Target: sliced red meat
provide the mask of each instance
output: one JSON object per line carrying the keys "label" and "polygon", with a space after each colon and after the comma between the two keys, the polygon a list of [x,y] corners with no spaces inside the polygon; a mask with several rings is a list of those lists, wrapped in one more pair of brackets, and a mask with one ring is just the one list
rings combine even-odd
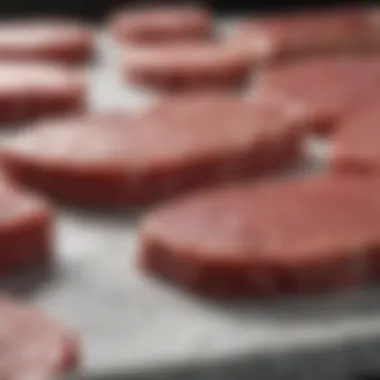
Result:
{"label": "sliced red meat", "polygon": [[150,212],[143,221],[140,229],[141,241],[140,264],[147,271],[168,279],[189,290],[203,295],[220,297],[256,295],[261,296],[292,292],[313,292],[338,290],[364,283],[370,279],[373,262],[379,262],[380,220],[379,181],[363,180],[354,177],[333,176],[329,177],[316,177],[231,186],[203,192],[173,201]]}
{"label": "sliced red meat", "polygon": [[359,110],[348,114],[342,121],[337,132],[333,135],[332,148],[331,165],[334,170],[343,171],[349,171],[361,173],[380,173],[380,152],[379,148],[380,144],[380,117],[379,102],[365,106]]}
{"label": "sliced red meat", "polygon": [[68,113],[77,112],[83,109],[86,105],[86,86],[83,74],[79,70],[70,69],[65,67],[41,63],[3,63],[0,63],[0,121],[5,122],[9,121],[14,122],[24,121],[40,117]]}
{"label": "sliced red meat", "polygon": [[77,338],[57,321],[51,318],[38,309],[27,304],[2,296],[0,300],[0,312],[1,316],[0,329],[0,343],[1,347],[0,358],[0,376],[2,380],[53,379],[74,369],[77,364],[79,353]]}
{"label": "sliced red meat", "polygon": [[3,158],[10,175],[18,181],[41,191],[61,201],[82,205],[112,206],[123,204],[145,203],[183,191],[212,183],[234,179],[260,173],[287,165],[301,155],[304,116],[295,108],[262,103],[252,104],[233,97],[212,97],[208,99],[204,98],[201,106],[188,100],[178,101],[178,104],[161,103],[140,116],[112,117],[91,116],[75,119],[45,123],[14,139],[10,145],[3,147]]}
{"label": "sliced red meat", "polygon": [[155,46],[131,48],[125,53],[124,68],[128,82],[156,90],[171,92],[211,89],[237,89],[246,83],[251,72],[251,64],[245,52],[223,43],[194,44]]}
{"label": "sliced red meat", "polygon": [[0,186],[0,275],[8,275],[33,268],[48,268],[52,261],[52,211],[45,201],[36,196],[24,192],[11,186],[8,181],[3,181]]}
{"label": "sliced red meat", "polygon": [[237,29],[231,38],[231,42],[247,49],[251,54],[254,63],[272,63],[286,59],[297,58],[301,56],[348,51],[369,50],[376,50],[380,48],[380,8],[354,6],[325,9],[317,9],[274,16],[263,17],[243,22]]}
{"label": "sliced red meat", "polygon": [[252,97],[270,96],[275,94],[298,101],[306,107],[316,120],[314,127],[317,132],[331,132],[339,123],[346,113],[369,102],[373,102],[380,97],[378,89],[380,84],[380,59],[376,56],[365,56],[311,58],[277,67],[268,70],[258,79],[258,83],[252,88]]}
{"label": "sliced red meat", "polygon": [[213,34],[213,22],[211,14],[206,10],[201,8],[187,6],[170,7],[131,9],[118,10],[111,18],[110,25],[112,34],[116,40],[123,43],[144,44],[149,44],[206,40],[211,38]]}
{"label": "sliced red meat", "polygon": [[92,57],[94,48],[94,38],[93,31],[86,25],[71,21],[57,20],[25,20],[16,22],[4,22],[0,23],[0,60],[42,60],[66,63],[82,63],[87,61]]}

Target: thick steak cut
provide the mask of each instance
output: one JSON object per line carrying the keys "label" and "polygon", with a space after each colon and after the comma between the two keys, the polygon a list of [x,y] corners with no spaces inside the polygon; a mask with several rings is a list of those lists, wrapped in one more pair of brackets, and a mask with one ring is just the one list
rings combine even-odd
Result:
{"label": "thick steak cut", "polygon": [[192,195],[173,201],[150,212],[142,222],[140,231],[141,237],[140,265],[146,270],[170,280],[182,287],[203,295],[221,297],[253,295],[257,296],[304,292],[333,291],[359,285],[368,281],[379,262],[380,224],[380,202],[379,181],[342,176],[321,177],[315,176],[308,178],[229,186]]}

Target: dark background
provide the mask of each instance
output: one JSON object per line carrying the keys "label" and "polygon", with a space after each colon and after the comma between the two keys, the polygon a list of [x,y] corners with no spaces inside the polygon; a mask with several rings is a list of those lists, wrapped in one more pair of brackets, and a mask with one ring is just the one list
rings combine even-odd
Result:
{"label": "dark background", "polygon": [[[55,15],[59,14],[78,16],[94,20],[100,20],[102,16],[106,15],[110,9],[117,8],[124,4],[133,4],[133,1],[123,0],[26,0],[0,0],[0,16],[5,17],[12,17],[22,15]],[[222,1],[214,0],[211,0],[202,2],[218,13],[236,13],[247,10],[268,10],[276,8],[288,9],[317,5],[330,5],[344,3],[356,3],[363,4],[363,1],[359,2],[349,1],[315,1],[311,0],[307,1],[279,1],[269,0],[265,1],[251,0],[226,0]],[[171,3],[177,4],[181,1],[171,1]],[[151,2],[159,3],[159,0],[152,0]]]}

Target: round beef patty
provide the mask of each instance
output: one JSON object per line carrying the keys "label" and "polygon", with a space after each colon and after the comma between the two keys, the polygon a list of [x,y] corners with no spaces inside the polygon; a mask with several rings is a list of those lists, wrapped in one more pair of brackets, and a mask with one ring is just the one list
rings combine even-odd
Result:
{"label": "round beef patty", "polygon": [[2,153],[5,167],[15,180],[62,201],[82,205],[109,206],[135,204],[142,204],[202,186],[225,181],[235,180],[286,166],[295,161],[301,154],[305,119],[297,107],[282,107],[270,102],[253,103],[235,98],[209,95],[197,101],[185,97],[171,105],[165,101],[138,115],[112,116],[93,115],[41,123],[3,146]]}
{"label": "round beef patty", "polygon": [[38,118],[60,114],[75,113],[85,108],[87,99],[85,78],[80,71],[61,66],[42,63],[28,63],[24,62],[4,63],[0,63],[0,121],[5,122],[17,122],[26,121]]}
{"label": "round beef patty", "polygon": [[377,56],[361,55],[362,56],[339,57],[335,56],[314,58],[310,58],[276,67],[263,72],[252,89],[252,97],[270,96],[274,94],[280,94],[286,98],[297,100],[305,106],[318,122],[313,126],[316,131],[321,133],[332,132],[345,115],[354,109],[380,98],[378,88],[380,84],[380,60]]}
{"label": "round beef patty", "polygon": [[0,356],[0,377],[4,380],[45,379],[53,379],[75,369],[78,360],[79,350],[77,338],[61,324],[34,307],[1,295],[0,304],[1,321],[0,326],[0,343],[2,348]]}
{"label": "round beef patty", "polygon": [[42,268],[47,269],[52,262],[53,212],[47,203],[42,199],[35,195],[29,194],[12,186],[7,178],[6,182],[2,180],[0,188],[0,275],[9,275],[34,268]]}
{"label": "round beef patty", "polygon": [[92,57],[94,48],[94,33],[88,26],[75,21],[63,20],[46,20],[28,20],[0,23],[0,60],[7,60],[48,61],[75,64],[87,62]]}
{"label": "round beef patty", "polygon": [[139,261],[143,269],[172,281],[178,285],[193,292],[213,297],[264,296],[286,293],[333,291],[364,283],[371,278],[373,268],[379,267],[380,218],[379,181],[346,176],[314,177],[236,185],[205,191],[169,202],[148,213],[143,220],[140,229],[141,243]]}
{"label": "round beef patty", "polygon": [[197,91],[208,89],[227,90],[239,89],[247,83],[251,70],[251,63],[245,51],[224,43],[204,43],[202,44],[190,44],[141,47],[130,48],[125,52],[124,69],[127,79],[130,83],[151,89],[166,92]]}
{"label": "round beef patty", "polygon": [[264,65],[282,63],[289,60],[303,58],[307,56],[350,52],[378,50],[380,46],[379,32],[380,28],[380,8],[365,6],[338,6],[340,7],[294,12],[290,14],[282,14],[274,16],[266,16],[241,22],[232,35],[230,42],[247,49],[251,54],[253,63]]}
{"label": "round beef patty", "polygon": [[172,43],[207,40],[211,38],[213,34],[213,22],[211,14],[205,9],[193,6],[176,6],[169,7],[154,8],[127,9],[116,11],[112,16],[110,22],[111,31],[116,41],[123,43],[142,44],[153,44]]}

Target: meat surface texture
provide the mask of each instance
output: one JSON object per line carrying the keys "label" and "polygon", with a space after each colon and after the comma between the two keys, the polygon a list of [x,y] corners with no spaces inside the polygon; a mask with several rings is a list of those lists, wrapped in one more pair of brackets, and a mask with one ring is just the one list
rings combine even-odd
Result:
{"label": "meat surface texture", "polygon": [[26,121],[42,117],[68,113],[76,113],[86,107],[87,97],[87,88],[84,75],[80,70],[72,69],[62,66],[40,63],[30,63],[22,62],[4,63],[0,63],[0,122],[17,122]]}
{"label": "meat surface texture", "polygon": [[24,60],[29,61],[33,60],[77,64],[86,62],[90,60],[93,54],[94,46],[94,34],[90,27],[78,22],[59,20],[25,20],[14,22],[0,22],[0,60]]}
{"label": "meat surface texture", "polygon": [[13,187],[9,182],[2,181],[0,185],[0,266],[0,275],[6,276],[36,268],[48,269],[52,263],[53,213],[51,209],[45,201],[34,195],[29,194]]}
{"label": "meat surface texture", "polygon": [[20,380],[33,379],[46,380],[55,379],[76,368],[79,352],[79,347],[76,337],[57,321],[47,316],[41,311],[34,307],[1,295],[0,300],[1,325],[0,336],[0,343],[2,348],[0,358],[0,379],[5,380]]}
{"label": "meat surface texture", "polygon": [[146,203],[198,187],[258,174],[288,165],[301,155],[304,117],[297,107],[282,107],[273,102],[253,104],[233,97],[213,95],[205,95],[195,101],[191,96],[180,98],[174,103],[164,101],[154,106],[144,114],[106,117],[94,115],[42,123],[3,146],[4,165],[11,177],[22,183],[62,201],[80,205],[109,206]]}
{"label": "meat surface texture", "polygon": [[240,89],[248,80],[251,73],[251,64],[245,51],[224,43],[205,43],[201,44],[180,44],[171,45],[129,48],[125,53],[124,70],[127,79],[130,83],[158,91],[168,92],[197,91],[207,89],[223,89],[227,90]]}
{"label": "meat surface texture", "polygon": [[140,228],[141,248],[139,259],[141,267],[145,270],[170,280],[182,287],[198,294],[215,297],[266,296],[288,293],[301,293],[342,290],[367,282],[374,276],[378,276],[380,231],[379,181],[347,176],[314,176],[307,178],[231,186],[202,192],[172,201],[148,213],[143,220]]}
{"label": "meat surface texture", "polygon": [[380,84],[380,59],[376,56],[361,55],[363,56],[337,57],[323,57],[306,59],[294,63],[290,63],[270,69],[263,73],[252,89],[252,97],[270,96],[275,94],[298,101],[306,107],[311,115],[314,115],[315,123],[314,128],[317,132],[326,133],[330,132],[340,125],[340,121],[347,113],[368,103],[372,103],[380,99],[378,88]]}
{"label": "meat surface texture", "polygon": [[316,55],[338,53],[350,51],[376,50],[380,49],[380,8],[354,6],[325,9],[317,9],[273,16],[262,17],[242,22],[237,28],[230,41],[248,50],[251,54],[252,61],[258,64],[271,64],[309,55]]}
{"label": "meat surface texture", "polygon": [[122,43],[139,44],[155,44],[170,43],[202,41],[211,39],[213,35],[213,22],[211,14],[206,10],[201,8],[186,6],[180,7],[165,7],[145,9],[127,9],[116,11],[112,16],[110,22],[110,28],[115,40]]}
{"label": "meat surface texture", "polygon": [[332,137],[332,145],[331,166],[333,170],[354,172],[359,173],[380,174],[380,132],[379,109],[379,103],[376,103],[364,106],[359,110],[349,113],[342,121],[337,131]]}

